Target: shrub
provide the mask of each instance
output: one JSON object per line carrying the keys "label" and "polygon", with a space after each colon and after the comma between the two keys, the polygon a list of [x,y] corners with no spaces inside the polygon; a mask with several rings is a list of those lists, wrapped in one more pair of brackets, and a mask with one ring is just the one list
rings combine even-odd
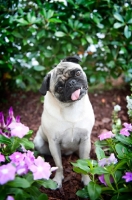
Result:
{"label": "shrub", "polygon": [[100,1],[92,0],[84,2],[84,0],[68,0],[63,3],[63,1],[43,1],[39,0],[35,1],[24,1],[18,0],[10,1],[6,0],[1,2],[0,7],[1,14],[0,18],[1,24],[1,31],[0,44],[1,48],[0,63],[0,83],[1,88],[9,88],[18,86],[22,88],[36,90],[41,82],[42,78],[52,67],[60,62],[60,60],[69,55],[78,54],[82,57],[82,65],[87,75],[90,84],[105,83],[106,79],[111,76],[117,78],[120,74],[125,73],[127,76],[127,80],[131,80],[132,76],[132,45],[131,41],[132,21],[132,9],[130,1],[120,1],[116,0],[106,1]]}
{"label": "shrub", "polygon": [[39,200],[43,199],[44,200],[48,199],[47,195],[43,193],[39,190],[42,186],[46,188],[56,189],[57,184],[49,178],[52,172],[58,168],[54,167],[51,167],[49,163],[45,162],[43,158],[39,156],[35,157],[34,146],[33,142],[29,140],[33,132],[29,130],[29,128],[20,122],[20,118],[19,116],[15,118],[12,107],[9,110],[9,114],[5,124],[4,116],[2,112],[0,112],[0,170],[0,199],[3,200],[21,200],[19,199],[26,200]]}

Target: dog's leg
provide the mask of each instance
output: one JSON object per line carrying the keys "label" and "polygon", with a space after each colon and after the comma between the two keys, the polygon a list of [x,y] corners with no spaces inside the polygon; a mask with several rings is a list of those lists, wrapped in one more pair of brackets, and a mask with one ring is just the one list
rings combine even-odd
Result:
{"label": "dog's leg", "polygon": [[43,131],[41,126],[40,126],[35,137],[33,142],[34,142],[35,147],[41,154],[50,155],[51,155],[51,154],[49,150],[48,143],[44,141],[44,138],[43,140],[42,135],[44,135]]}
{"label": "dog's leg", "polygon": [[[88,159],[89,157],[90,152],[91,148],[91,141],[89,137],[88,139],[81,141],[80,145],[79,146],[79,155],[80,159]],[[88,175],[86,175],[82,174],[82,181],[84,185],[87,185],[90,181],[90,179]]]}
{"label": "dog's leg", "polygon": [[49,147],[50,151],[55,163],[56,167],[58,167],[57,171],[56,172],[55,177],[52,179],[57,183],[58,187],[58,188],[62,187],[62,181],[64,177],[63,174],[63,170],[62,163],[61,154],[60,145],[53,140],[51,138],[49,142]]}

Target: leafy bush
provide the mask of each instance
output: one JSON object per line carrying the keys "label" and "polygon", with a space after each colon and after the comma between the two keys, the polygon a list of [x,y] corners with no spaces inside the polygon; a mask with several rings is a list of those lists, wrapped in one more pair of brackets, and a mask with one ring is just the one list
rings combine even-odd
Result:
{"label": "leafy bush", "polygon": [[32,131],[29,131],[29,128],[21,123],[18,115],[15,120],[12,108],[9,108],[9,116],[7,119],[5,125],[4,117],[2,112],[0,112],[0,199],[3,200],[31,200],[47,200],[48,198],[46,194],[40,192],[40,187],[50,188],[52,189],[56,189],[57,184],[50,179],[49,178],[52,172],[58,168],[49,166],[49,163],[45,162],[43,158],[39,156],[36,159],[33,151],[34,149],[34,145],[30,138],[32,134]]}
{"label": "leafy bush", "polygon": [[[99,141],[95,142],[97,160],[86,159],[82,160],[77,160],[77,163],[72,163],[74,171],[78,173],[87,174],[91,177],[90,183],[81,190],[77,191],[77,196],[84,198],[88,198],[91,200],[101,200],[105,199],[116,200],[122,200],[126,199],[131,200],[132,198],[132,124],[128,123],[124,123],[122,128],[121,120],[118,117],[118,113],[121,109],[119,105],[115,105],[112,118],[113,122],[112,131],[107,132],[103,132],[99,137]],[[131,117],[132,109],[132,95],[128,99],[129,116]]]}
{"label": "leafy bush", "polygon": [[0,44],[1,48],[0,63],[0,78],[1,88],[16,87],[16,85],[23,88],[36,90],[38,88],[43,76],[64,57],[73,54],[79,54],[82,59],[82,65],[89,79],[90,84],[104,83],[107,77],[111,76],[115,78],[121,74],[126,73],[129,81],[132,77],[132,63],[132,45],[131,41],[132,21],[132,9],[130,1],[120,1],[116,0],[106,1],[108,0],[100,1],[92,0],[88,1],[80,0],[74,0],[60,1],[43,1],[39,0],[33,1],[25,1],[17,0],[11,1],[6,0],[1,1],[0,8],[1,13],[0,18],[1,23]]}

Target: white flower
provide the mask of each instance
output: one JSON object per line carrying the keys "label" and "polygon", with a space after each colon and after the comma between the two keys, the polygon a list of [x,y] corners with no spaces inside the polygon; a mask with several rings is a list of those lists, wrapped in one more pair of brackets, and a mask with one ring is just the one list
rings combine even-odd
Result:
{"label": "white flower", "polygon": [[126,98],[127,102],[127,108],[130,110],[132,110],[132,97],[131,99],[128,95]]}
{"label": "white flower", "polygon": [[121,106],[117,105],[114,106],[114,111],[118,112],[119,111],[121,110]]}

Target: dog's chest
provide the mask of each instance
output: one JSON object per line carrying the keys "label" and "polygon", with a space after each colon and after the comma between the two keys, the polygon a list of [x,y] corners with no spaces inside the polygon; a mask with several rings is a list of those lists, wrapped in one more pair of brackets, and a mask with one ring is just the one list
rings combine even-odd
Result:
{"label": "dog's chest", "polygon": [[68,128],[70,129],[66,129],[63,133],[58,134],[57,138],[56,138],[60,145],[62,152],[68,154],[73,152],[77,150],[78,150],[79,145],[81,141],[81,140],[85,140],[88,137],[87,132],[85,129],[75,128]]}

